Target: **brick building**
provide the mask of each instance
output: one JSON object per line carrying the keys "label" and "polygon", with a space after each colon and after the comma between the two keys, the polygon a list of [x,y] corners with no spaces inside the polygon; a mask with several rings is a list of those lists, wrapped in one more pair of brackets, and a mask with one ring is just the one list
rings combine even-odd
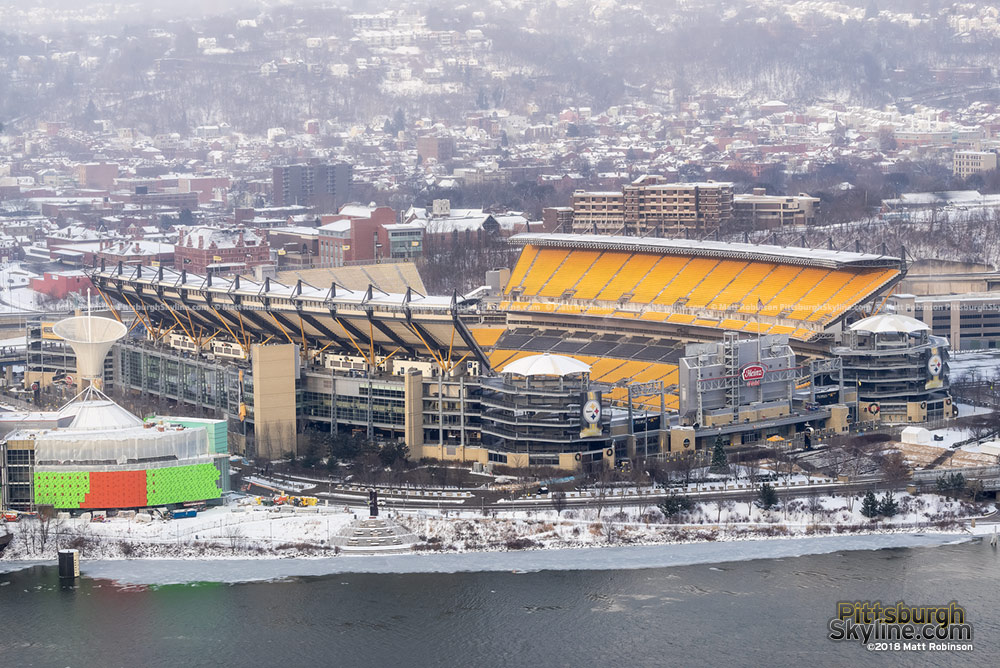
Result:
{"label": "brick building", "polygon": [[269,244],[256,231],[234,227],[224,228],[207,226],[193,226],[178,228],[179,236],[174,251],[174,266],[178,269],[185,269],[197,274],[230,274],[247,272],[257,266],[271,263]]}
{"label": "brick building", "polygon": [[354,204],[343,207],[336,216],[323,216],[321,220],[324,224],[318,228],[318,245],[319,255],[316,263],[317,267],[334,267],[353,262],[376,260],[377,250],[388,247],[388,235],[385,227],[393,225],[397,222],[397,213],[390,207],[368,207]]}
{"label": "brick building", "polygon": [[59,272],[61,273],[44,272],[42,277],[31,278],[31,289],[38,293],[47,295],[55,299],[63,299],[72,293],[83,294],[93,287],[89,277],[81,271]]}

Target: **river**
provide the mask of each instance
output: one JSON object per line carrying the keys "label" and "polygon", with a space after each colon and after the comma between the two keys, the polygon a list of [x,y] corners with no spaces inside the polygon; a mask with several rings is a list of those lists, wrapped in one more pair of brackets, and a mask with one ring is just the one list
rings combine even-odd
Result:
{"label": "river", "polygon": [[[889,666],[996,665],[999,554],[984,541],[919,547],[848,551],[779,558],[626,569],[393,573],[345,572],[261,582],[137,584],[137,573],[119,580],[87,575],[71,586],[60,585],[54,566],[40,566],[0,574],[0,666],[140,667],[257,666],[659,666],[847,666],[865,662]],[[974,627],[976,648],[973,652],[869,653],[860,643],[829,641],[826,628],[839,600],[903,600],[912,605],[943,605],[953,600],[964,606]],[[213,562],[177,562],[156,567],[186,569],[188,579],[198,579],[201,567],[211,576]],[[98,573],[114,572],[114,562],[95,569]],[[227,568],[253,569],[253,563],[240,562]]]}

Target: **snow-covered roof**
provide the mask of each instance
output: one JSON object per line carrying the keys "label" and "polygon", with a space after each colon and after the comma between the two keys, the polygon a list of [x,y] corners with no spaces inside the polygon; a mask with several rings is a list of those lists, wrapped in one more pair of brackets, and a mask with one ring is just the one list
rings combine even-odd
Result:
{"label": "snow-covered roof", "polygon": [[109,399],[104,400],[80,401],[70,403],[59,412],[59,417],[75,416],[68,428],[76,430],[106,430],[125,429],[143,425],[142,421],[136,416]]}
{"label": "snow-covered roof", "polygon": [[509,240],[514,245],[531,245],[566,248],[596,249],[669,254],[688,254],[730,258],[750,257],[756,260],[766,260],[775,262],[839,268],[852,265],[871,266],[895,266],[900,264],[900,259],[890,256],[815,248],[798,247],[669,238],[657,238],[587,234],[537,233],[523,233],[512,236]]}
{"label": "snow-covered roof", "polygon": [[199,248],[230,248],[242,245],[252,246],[261,244],[261,237],[254,231],[250,229],[231,227],[227,228],[202,225],[183,227],[179,228],[178,245]]}
{"label": "snow-covered roof", "polygon": [[590,373],[591,367],[580,360],[557,354],[546,353],[522,358],[505,366],[500,373],[508,373],[526,377],[537,376],[558,376],[562,377],[575,374]]}
{"label": "snow-covered roof", "polygon": [[856,332],[879,333],[903,333],[910,334],[931,329],[928,325],[911,317],[897,314],[880,314],[863,319],[851,325],[850,329]]}

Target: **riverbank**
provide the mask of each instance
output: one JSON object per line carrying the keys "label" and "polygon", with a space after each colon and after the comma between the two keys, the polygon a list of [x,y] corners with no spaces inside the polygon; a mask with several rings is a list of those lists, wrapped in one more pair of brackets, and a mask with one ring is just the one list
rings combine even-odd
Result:
{"label": "riverbank", "polygon": [[[952,533],[898,533],[770,539],[723,542],[566,549],[364,556],[302,559],[176,559],[82,560],[81,571],[85,577],[111,580],[121,585],[142,585],[159,586],[204,583],[231,583],[284,580],[303,577],[315,577],[344,573],[417,573],[583,571],[622,569],[627,570],[710,564],[724,571],[727,563],[766,559],[771,560],[863,550],[932,547],[969,541],[971,536]],[[25,561],[0,561],[0,573],[27,568],[49,562]]]}
{"label": "riverbank", "polygon": [[[746,504],[698,503],[668,520],[659,509],[592,509],[479,512],[467,511],[395,511],[382,515],[409,537],[404,545],[384,540],[382,548],[364,548],[365,559],[403,552],[446,554],[524,552],[632,546],[662,546],[707,543],[737,543],[840,536],[899,536],[935,533],[954,536],[964,531],[964,521],[993,511],[988,506],[944,499],[935,495],[912,496],[898,496],[899,511],[893,516],[873,521],[860,514],[861,503],[854,497],[814,497],[787,500],[780,509],[765,510]],[[218,507],[186,519],[144,522],[116,518],[99,524],[78,519],[52,521],[47,525],[32,519],[13,525],[14,539],[0,562],[54,560],[59,548],[79,549],[83,561],[192,560],[309,560],[359,556],[346,539],[363,516],[344,507],[313,508],[310,513],[280,512],[259,507]]]}

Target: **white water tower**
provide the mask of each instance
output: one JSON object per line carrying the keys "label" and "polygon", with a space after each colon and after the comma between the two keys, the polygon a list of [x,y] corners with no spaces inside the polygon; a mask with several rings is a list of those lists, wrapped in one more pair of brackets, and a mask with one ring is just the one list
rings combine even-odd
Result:
{"label": "white water tower", "polygon": [[113,344],[127,334],[127,327],[122,323],[113,319],[93,316],[89,315],[71,317],[55,323],[52,329],[53,333],[68,343],[74,350],[76,357],[78,386],[82,390],[91,385],[99,389],[103,382],[104,360]]}

